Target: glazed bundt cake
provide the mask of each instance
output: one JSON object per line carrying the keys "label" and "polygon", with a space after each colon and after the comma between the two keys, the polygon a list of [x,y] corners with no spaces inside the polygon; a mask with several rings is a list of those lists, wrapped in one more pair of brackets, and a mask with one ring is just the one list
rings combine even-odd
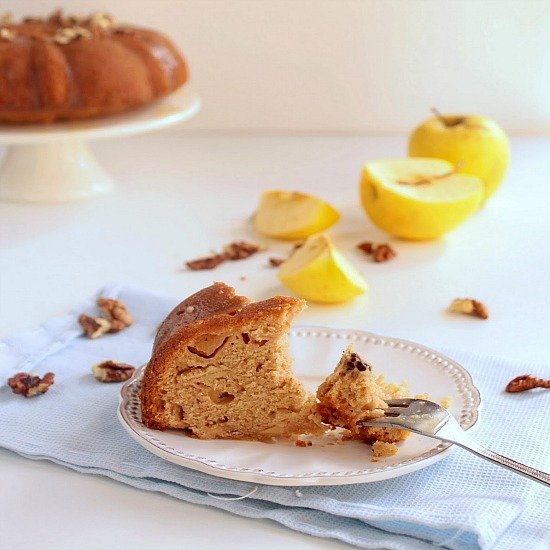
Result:
{"label": "glazed bundt cake", "polygon": [[58,11],[45,19],[27,18],[19,23],[12,22],[10,16],[4,16],[0,24],[0,123],[30,123],[89,118],[121,113],[147,104],[173,91],[186,82],[188,74],[184,59],[170,40],[155,31],[118,24],[111,16],[99,12],[87,17],[69,17]]}
{"label": "glazed bundt cake", "polygon": [[215,283],[184,300],[171,312],[160,326],[153,346],[152,355],[144,373],[141,392],[142,421],[146,426],[156,429],[182,429],[189,435],[202,439],[214,438],[268,440],[274,437],[286,437],[320,430],[310,418],[315,400],[314,396],[308,394],[291,370],[291,360],[288,354],[288,332],[292,320],[304,307],[305,301],[293,297],[277,296],[257,303],[235,293],[234,289],[222,283]]}
{"label": "glazed bundt cake", "polygon": [[371,365],[365,361],[349,346],[344,352],[340,361],[334,370],[319,387],[317,391],[318,402],[316,409],[324,423],[334,427],[344,428],[350,431],[352,439],[359,439],[371,444],[379,441],[387,443],[393,443],[403,440],[411,434],[406,430],[391,428],[363,427],[357,426],[359,420],[383,417],[387,404],[383,400],[408,397],[406,384],[398,384],[385,383],[383,375],[376,376]]}

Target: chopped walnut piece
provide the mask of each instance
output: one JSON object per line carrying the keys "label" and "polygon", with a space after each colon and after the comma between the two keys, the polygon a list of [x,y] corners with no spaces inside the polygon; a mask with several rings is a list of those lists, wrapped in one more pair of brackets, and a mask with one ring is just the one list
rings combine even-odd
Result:
{"label": "chopped walnut piece", "polygon": [[521,375],[515,378],[508,383],[505,389],[506,392],[510,393],[514,393],[521,392],[537,388],[543,388],[550,389],[550,380],[545,380],[532,375],[526,374],[525,375]]}
{"label": "chopped walnut piece", "polygon": [[104,314],[106,318],[111,324],[109,332],[117,332],[133,324],[133,318],[126,308],[126,306],[119,300],[108,298],[98,298],[97,304]]}
{"label": "chopped walnut piece", "polygon": [[101,317],[92,317],[86,314],[82,314],[78,317],[78,321],[84,330],[88,338],[94,339],[104,335],[105,334],[110,331],[112,326],[110,321]]}
{"label": "chopped walnut piece", "polygon": [[366,242],[362,242],[357,245],[357,248],[361,250],[367,254],[371,254],[373,252],[374,244],[373,242],[369,241],[364,241]]}
{"label": "chopped walnut piece", "polygon": [[110,30],[116,28],[118,24],[117,20],[109,14],[104,12],[94,12],[89,18],[88,22],[90,26],[94,27],[98,27],[104,30]]}
{"label": "chopped walnut piece", "polygon": [[264,247],[255,243],[251,243],[244,241],[235,241],[224,246],[222,254],[214,253],[185,263],[188,269],[193,270],[213,269],[226,260],[239,260],[244,259],[264,249]]}
{"label": "chopped walnut piece", "polygon": [[275,257],[271,257],[270,256],[269,261],[270,266],[274,267],[278,267],[287,260],[280,258]]}
{"label": "chopped walnut piece", "polygon": [[450,311],[459,313],[468,314],[483,319],[487,319],[489,315],[488,311],[485,305],[481,302],[477,300],[470,298],[459,298],[453,300],[449,307]]}
{"label": "chopped walnut piece", "polygon": [[90,30],[84,27],[80,26],[75,26],[71,27],[65,27],[58,29],[52,40],[57,43],[63,45],[67,44],[75,40],[80,39],[91,39],[93,36]]}
{"label": "chopped walnut piece", "polygon": [[262,246],[255,243],[251,243],[244,241],[235,241],[223,247],[223,253],[226,258],[230,260],[237,260],[244,259],[254,254],[263,249]]}
{"label": "chopped walnut piece", "polygon": [[189,270],[204,270],[213,269],[226,260],[225,256],[221,254],[214,254],[216,255],[206,256],[195,260],[187,261],[185,264]]}
{"label": "chopped walnut piece", "polygon": [[378,263],[388,261],[392,259],[396,256],[396,252],[388,243],[376,244],[370,241],[366,241],[358,244],[357,248],[361,250],[367,254],[372,254],[374,261]]}
{"label": "chopped walnut piece", "polygon": [[132,365],[112,360],[107,360],[92,366],[92,372],[94,376],[98,381],[106,383],[121,382],[128,380],[136,370]]}
{"label": "chopped walnut piece", "polygon": [[10,42],[14,40],[16,36],[16,32],[13,30],[6,28],[1,28],[0,31],[0,39],[3,40],[8,41]]}
{"label": "chopped walnut piece", "polygon": [[21,372],[8,379],[7,383],[14,393],[23,395],[25,397],[31,397],[48,392],[49,387],[54,383],[55,374],[51,372],[46,373],[42,378],[34,373],[29,373]]}
{"label": "chopped walnut piece", "polygon": [[379,263],[388,261],[392,259],[396,256],[396,252],[392,249],[390,245],[384,243],[376,246],[373,252],[374,261]]}
{"label": "chopped walnut piece", "polygon": [[380,457],[391,456],[395,455],[398,451],[398,447],[394,443],[390,443],[377,440],[372,445],[372,451],[374,457]]}

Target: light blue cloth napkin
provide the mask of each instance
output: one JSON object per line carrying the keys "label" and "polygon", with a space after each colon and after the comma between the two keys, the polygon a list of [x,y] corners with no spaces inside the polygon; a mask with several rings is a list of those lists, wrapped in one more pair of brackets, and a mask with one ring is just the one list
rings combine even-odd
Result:
{"label": "light blue cloth napkin", "polygon": [[[80,312],[95,312],[95,299],[81,305],[71,314],[48,322],[36,330],[13,336],[0,344],[0,383],[17,372],[56,373],[55,383],[47,394],[28,400],[12,393],[6,385],[0,386],[0,445],[32,459],[47,459],[85,473],[103,475],[145,490],[162,492],[185,501],[220,508],[249,518],[269,518],[295,530],[321,537],[331,537],[364,548],[417,550],[440,546],[460,550],[479,548],[549,549],[550,489],[482,460],[460,449],[431,467],[387,481],[334,487],[275,487],[221,479],[172,464],[150,454],[128,436],[116,417],[120,384],[100,384],[90,374],[90,365],[110,357],[139,366],[148,359],[155,330],[168,311],[179,301],[123,285],[112,285],[99,294],[122,299],[134,316],[135,324],[120,333],[93,340],[82,337],[76,318]],[[550,469],[550,392],[538,391],[512,395],[503,393],[503,386],[514,376],[532,371],[550,379],[550,365],[511,364],[501,360],[462,353],[447,353],[469,370],[482,393],[483,405],[475,437],[482,443],[502,453],[543,470]],[[237,501],[223,498],[250,495]]]}

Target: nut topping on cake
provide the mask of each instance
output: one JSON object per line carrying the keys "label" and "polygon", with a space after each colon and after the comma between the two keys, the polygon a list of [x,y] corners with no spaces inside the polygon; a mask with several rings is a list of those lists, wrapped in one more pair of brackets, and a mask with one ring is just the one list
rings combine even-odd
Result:
{"label": "nut topping on cake", "polygon": [[117,27],[118,23],[116,19],[108,13],[102,12],[95,12],[89,17],[88,21],[90,26],[94,27],[98,27],[104,30],[111,30]]}
{"label": "nut topping on cake", "polygon": [[93,35],[90,30],[81,26],[75,26],[71,27],[65,27],[57,30],[56,34],[53,36],[52,40],[58,44],[65,45],[75,40],[81,39],[91,39]]}
{"label": "nut topping on cake", "polygon": [[11,42],[15,39],[16,35],[15,31],[12,30],[7,28],[1,28],[0,31],[0,39],[3,40]]}

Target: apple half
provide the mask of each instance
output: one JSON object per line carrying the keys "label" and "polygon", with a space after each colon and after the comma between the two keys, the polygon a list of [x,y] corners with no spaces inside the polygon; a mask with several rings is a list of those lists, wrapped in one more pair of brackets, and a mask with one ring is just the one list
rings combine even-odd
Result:
{"label": "apple half", "polygon": [[483,184],[478,177],[456,173],[452,164],[444,160],[429,158],[408,158],[404,159],[369,162],[363,166],[360,184],[360,197],[364,210],[375,225],[391,234],[404,239],[419,240],[435,239],[454,229],[468,218],[478,207],[483,197]]}

